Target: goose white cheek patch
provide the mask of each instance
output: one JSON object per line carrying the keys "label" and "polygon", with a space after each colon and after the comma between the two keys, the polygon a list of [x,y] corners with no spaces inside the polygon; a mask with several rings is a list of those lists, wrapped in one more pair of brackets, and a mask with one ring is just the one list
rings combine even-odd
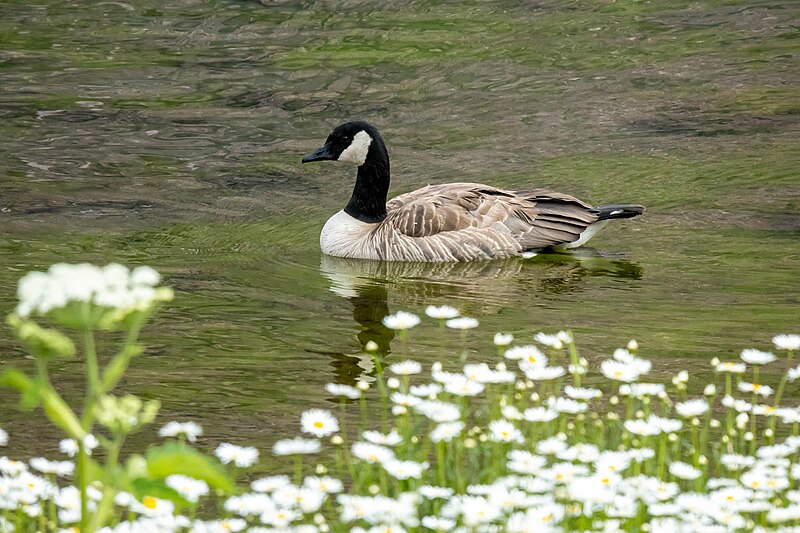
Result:
{"label": "goose white cheek patch", "polygon": [[342,152],[338,158],[338,161],[342,161],[354,163],[359,166],[365,162],[372,139],[368,133],[362,130],[355,135],[350,145]]}

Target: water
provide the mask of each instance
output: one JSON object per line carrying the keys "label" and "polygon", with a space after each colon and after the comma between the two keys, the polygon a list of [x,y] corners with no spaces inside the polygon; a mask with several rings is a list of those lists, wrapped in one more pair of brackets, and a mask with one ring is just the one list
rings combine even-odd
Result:
{"label": "water", "polygon": [[[208,447],[223,439],[266,447],[297,430],[301,410],[328,402],[321,387],[332,380],[348,384],[371,368],[361,355],[364,342],[374,340],[396,361],[402,349],[379,318],[401,309],[421,313],[424,305],[448,303],[481,320],[481,329],[471,333],[474,360],[492,360],[491,334],[508,330],[527,343],[535,332],[572,328],[586,357],[594,361],[636,337],[660,380],[683,367],[702,374],[712,356],[732,357],[743,347],[768,348],[772,335],[799,331],[798,273],[800,269],[800,103],[797,22],[800,6],[794,1],[629,3],[561,2],[456,3],[397,2],[376,10],[373,3],[184,2],[2,2],[0,22],[0,310],[12,310],[16,281],[24,272],[66,260],[150,265],[162,272],[178,296],[142,334],[149,351],[135,362],[120,390],[163,400],[161,421],[193,418],[206,426]],[[478,181],[509,188],[547,187],[596,203],[631,202],[647,205],[645,217],[611,224],[587,248],[574,254],[466,265],[412,265],[343,261],[320,256],[317,238],[324,221],[348,201],[354,169],[335,164],[299,165],[300,158],[318,146],[337,123],[356,118],[374,122],[385,136],[392,160],[392,196],[433,182]],[[15,393],[0,390],[0,425],[12,433],[12,447],[53,450],[56,436],[43,421],[12,410]],[[416,360],[456,358],[460,336],[428,324],[410,336]],[[80,361],[61,363],[56,383],[74,401],[82,384]],[[31,367],[19,346],[1,329],[2,367]],[[140,443],[152,440],[153,430],[138,436]]]}

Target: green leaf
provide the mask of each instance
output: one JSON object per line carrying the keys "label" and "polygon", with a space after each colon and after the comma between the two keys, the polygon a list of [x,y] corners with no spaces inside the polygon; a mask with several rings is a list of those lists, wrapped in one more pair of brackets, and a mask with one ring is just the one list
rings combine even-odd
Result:
{"label": "green leaf", "polygon": [[145,478],[138,478],[131,481],[130,486],[130,493],[140,501],[141,501],[147,496],[173,501],[179,507],[189,506],[189,502],[182,497],[177,491],[167,486],[163,480],[157,480]]}
{"label": "green leaf", "polygon": [[212,487],[219,489],[228,494],[234,492],[234,484],[225,471],[217,462],[203,455],[194,449],[179,443],[168,443],[161,446],[150,448],[147,453],[147,469],[150,477],[162,479],[173,474],[181,474],[205,481]]}

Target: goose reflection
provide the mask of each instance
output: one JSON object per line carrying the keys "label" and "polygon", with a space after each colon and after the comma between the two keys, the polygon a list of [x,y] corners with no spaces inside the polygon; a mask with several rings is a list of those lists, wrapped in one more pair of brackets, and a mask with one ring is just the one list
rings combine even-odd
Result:
{"label": "goose reflection", "polygon": [[[373,341],[377,346],[377,353],[384,356],[390,353],[395,332],[383,325],[382,318],[400,309],[407,310],[430,304],[448,303],[473,316],[494,314],[517,301],[520,294],[533,295],[537,298],[557,298],[582,290],[586,278],[595,276],[636,280],[642,278],[642,269],[638,264],[613,255],[602,255],[590,248],[567,254],[541,254],[529,259],[512,258],[499,260],[456,263],[424,263],[392,262],[322,256],[319,270],[330,282],[330,290],[349,301],[352,306],[360,349],[351,354],[335,354],[333,363],[339,383],[353,384],[357,379],[368,379],[374,368],[373,358],[366,353],[367,342]],[[390,308],[390,301],[395,303],[396,309]]]}

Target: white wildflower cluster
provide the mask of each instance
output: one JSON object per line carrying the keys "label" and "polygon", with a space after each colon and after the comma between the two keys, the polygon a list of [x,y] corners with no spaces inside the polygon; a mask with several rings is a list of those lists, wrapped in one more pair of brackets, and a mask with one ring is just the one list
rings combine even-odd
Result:
{"label": "white wildflower cluster", "polygon": [[[665,383],[642,381],[654,366],[632,341],[595,366],[579,358],[570,333],[534,336],[546,352],[532,345],[511,346],[512,338],[499,338],[502,355],[488,355],[484,362],[457,365],[400,360],[385,366],[388,374],[375,376],[388,386],[363,389],[330,383],[325,387],[345,411],[363,406],[366,394],[377,391],[387,408],[373,427],[348,432],[330,410],[311,407],[300,415],[299,431],[304,435],[275,441],[272,451],[277,457],[292,455],[291,473],[256,478],[247,488],[220,500],[224,515],[193,518],[204,511],[203,499],[215,493],[206,481],[177,473],[162,480],[193,512],[183,515],[172,501],[149,496],[139,499],[122,492],[115,499],[115,516],[126,518],[101,532],[162,531],[219,532],[226,531],[359,532],[452,531],[456,532],[677,531],[797,531],[800,526],[800,408],[766,402],[782,395],[793,368],[773,387],[761,382],[759,370],[781,356],[746,349],[738,362],[712,362],[719,383],[699,384],[683,370]],[[2,457],[0,461],[0,507],[15,517],[28,516],[35,521],[54,508],[61,527],[79,524],[81,503],[78,490],[69,484],[75,468],[72,462],[32,458],[27,464]],[[259,459],[259,449],[222,443],[214,454],[228,469],[252,467]],[[197,424],[169,422],[159,434],[192,442],[203,432]],[[386,325],[405,331],[419,324],[418,316],[398,313]],[[796,336],[776,336],[773,345],[792,354]],[[454,311],[436,307],[425,312],[439,322]],[[102,493],[91,488],[88,505],[90,512],[98,508]],[[334,464],[305,465],[308,454]],[[62,450],[74,453],[75,441],[65,441]],[[704,393],[690,398],[691,386]],[[362,398],[354,406],[346,400]]]}
{"label": "white wildflower cluster", "polygon": [[143,310],[149,308],[154,302],[170,300],[172,296],[171,289],[164,287],[156,287],[160,281],[160,276],[152,267],[140,266],[131,270],[120,264],[111,264],[101,267],[86,263],[80,264],[70,264],[60,263],[50,267],[47,272],[29,272],[19,281],[17,293],[19,302],[15,313],[23,318],[33,314],[46,314],[53,310],[66,307],[72,303],[89,303],[101,307],[122,310]]}

